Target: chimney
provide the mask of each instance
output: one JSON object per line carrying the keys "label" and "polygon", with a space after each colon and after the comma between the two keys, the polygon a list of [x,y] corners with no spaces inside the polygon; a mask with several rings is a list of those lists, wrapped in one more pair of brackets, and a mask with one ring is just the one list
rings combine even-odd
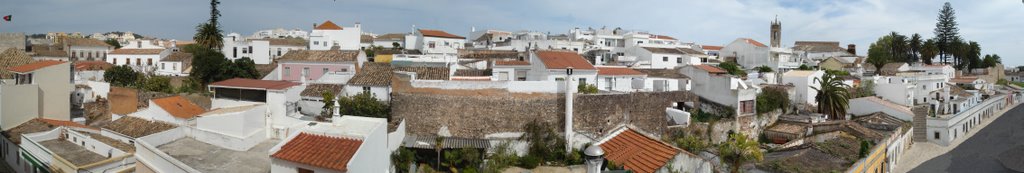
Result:
{"label": "chimney", "polygon": [[577,88],[573,85],[573,80],[571,75],[573,74],[573,67],[568,67],[566,70],[566,75],[564,79],[565,83],[565,116],[564,133],[566,140],[566,152],[572,152],[573,126],[573,119],[574,115],[573,111],[574,103],[573,93],[575,88]]}
{"label": "chimney", "polygon": [[313,23],[313,28],[315,29],[317,27],[317,23]]}
{"label": "chimney", "polygon": [[356,22],[354,26],[356,28],[360,28],[361,27],[361,23],[360,22]]}
{"label": "chimney", "polygon": [[848,53],[850,53],[852,55],[856,55],[856,48],[855,44],[848,44],[848,48],[847,49]]}

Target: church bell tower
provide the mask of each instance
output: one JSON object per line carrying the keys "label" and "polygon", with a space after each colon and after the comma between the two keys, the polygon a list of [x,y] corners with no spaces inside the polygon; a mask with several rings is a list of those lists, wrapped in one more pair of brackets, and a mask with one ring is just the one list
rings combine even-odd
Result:
{"label": "church bell tower", "polygon": [[781,23],[776,16],[775,20],[771,22],[771,33],[770,38],[771,36],[770,45],[772,47],[781,47]]}

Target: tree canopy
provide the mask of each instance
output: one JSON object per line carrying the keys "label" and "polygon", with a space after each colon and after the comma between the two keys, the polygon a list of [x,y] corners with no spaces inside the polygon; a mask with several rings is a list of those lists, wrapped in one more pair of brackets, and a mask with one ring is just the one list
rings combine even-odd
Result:
{"label": "tree canopy", "polygon": [[126,65],[119,66],[115,66],[106,70],[104,73],[104,79],[112,85],[120,87],[135,87],[139,85],[138,81],[139,82],[144,76]]}
{"label": "tree canopy", "polygon": [[939,13],[936,25],[934,32],[936,41],[936,45],[938,49],[939,55],[942,62],[947,62],[947,56],[953,49],[955,41],[960,37],[958,31],[959,31],[954,10],[949,2],[946,2],[942,9]]}

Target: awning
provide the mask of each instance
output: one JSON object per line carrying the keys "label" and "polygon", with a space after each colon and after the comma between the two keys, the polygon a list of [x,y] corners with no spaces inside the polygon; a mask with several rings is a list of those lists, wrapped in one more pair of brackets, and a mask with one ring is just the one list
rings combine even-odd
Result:
{"label": "awning", "polygon": [[[475,148],[482,149],[486,149],[490,147],[490,143],[489,140],[483,139],[476,139],[453,137],[443,137],[441,142],[443,149]],[[404,139],[403,144],[406,148],[427,149],[435,149],[435,145],[437,142],[437,136],[423,136],[409,135]]]}

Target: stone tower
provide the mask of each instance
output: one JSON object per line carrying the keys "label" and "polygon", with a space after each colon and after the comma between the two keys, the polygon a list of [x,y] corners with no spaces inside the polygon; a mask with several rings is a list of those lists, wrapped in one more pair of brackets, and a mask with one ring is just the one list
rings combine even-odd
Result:
{"label": "stone tower", "polygon": [[775,20],[771,22],[770,45],[772,47],[781,47],[781,23],[776,16]]}

